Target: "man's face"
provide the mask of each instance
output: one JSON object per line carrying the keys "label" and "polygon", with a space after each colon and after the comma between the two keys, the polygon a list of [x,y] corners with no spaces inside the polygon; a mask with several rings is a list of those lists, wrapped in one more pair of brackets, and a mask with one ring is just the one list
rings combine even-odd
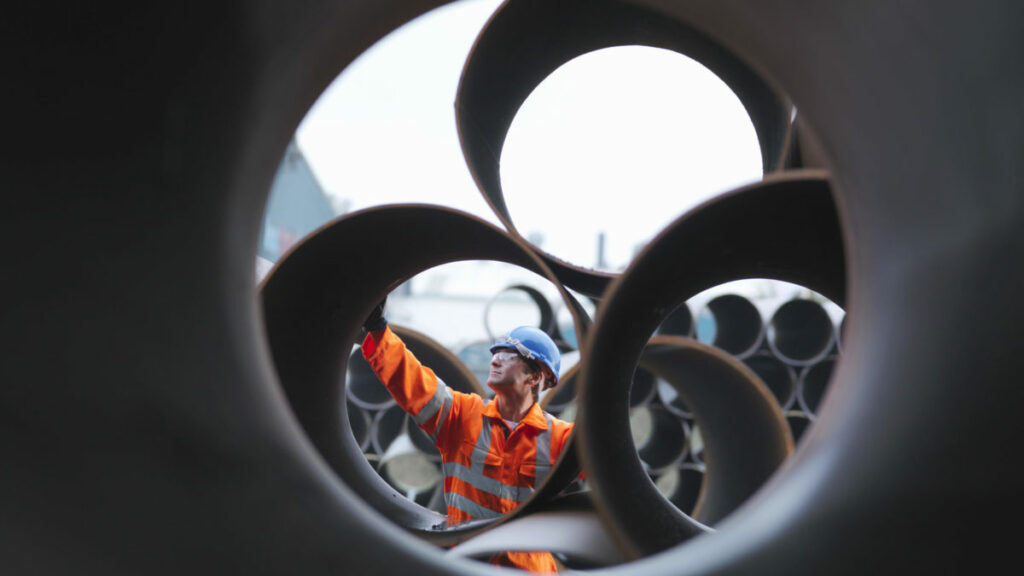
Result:
{"label": "man's face", "polygon": [[519,394],[531,393],[530,388],[538,383],[540,377],[539,373],[531,374],[525,360],[512,349],[498,349],[492,356],[487,384],[492,389],[499,393],[506,393],[513,392]]}

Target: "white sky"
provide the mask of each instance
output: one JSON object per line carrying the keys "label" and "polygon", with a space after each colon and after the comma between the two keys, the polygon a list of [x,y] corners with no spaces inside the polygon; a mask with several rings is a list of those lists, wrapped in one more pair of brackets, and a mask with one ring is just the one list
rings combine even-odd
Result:
{"label": "white sky", "polygon": [[[613,271],[625,267],[636,247],[688,209],[708,198],[761,177],[761,163],[755,132],[737,97],[702,65],[676,53],[644,47],[622,47],[588,54],[563,66],[537,88],[517,115],[505,144],[501,170],[505,198],[516,225],[524,235],[543,234],[542,248],[559,257],[584,266],[595,266],[598,231],[606,232],[606,257]],[[347,201],[351,210],[398,202],[428,202],[457,208],[498,223],[469,174],[457,139],[454,104],[459,75],[475,37],[500,0],[462,0],[433,11],[392,33],[353,62],[318,100],[296,132],[297,142],[326,191]]]}

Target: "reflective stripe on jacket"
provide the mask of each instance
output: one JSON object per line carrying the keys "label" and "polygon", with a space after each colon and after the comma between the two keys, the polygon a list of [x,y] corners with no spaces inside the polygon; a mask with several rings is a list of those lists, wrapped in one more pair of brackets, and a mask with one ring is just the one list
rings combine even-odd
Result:
{"label": "reflective stripe on jacket", "polygon": [[[494,518],[510,512],[529,497],[544,480],[563,449],[573,426],[544,412],[536,402],[516,428],[511,431],[499,413],[496,402],[450,389],[428,368],[423,366],[390,329],[367,335],[362,348],[363,356],[397,402],[431,438],[441,454],[445,499],[449,524],[454,524],[476,518]],[[553,558],[548,554],[509,553],[508,558],[520,567],[536,571],[555,571]],[[543,556],[543,566],[535,564],[542,558],[525,558]],[[519,556],[528,566],[515,561]]]}

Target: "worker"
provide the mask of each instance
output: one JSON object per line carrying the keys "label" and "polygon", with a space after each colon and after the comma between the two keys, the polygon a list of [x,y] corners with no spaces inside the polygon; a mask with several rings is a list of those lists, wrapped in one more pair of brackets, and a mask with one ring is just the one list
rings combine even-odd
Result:
{"label": "worker", "polygon": [[[538,403],[540,392],[557,384],[560,365],[560,352],[550,337],[536,327],[517,327],[493,344],[487,386],[495,392],[494,400],[453,390],[445,385],[431,369],[422,365],[388,326],[382,301],[370,314],[363,326],[366,333],[362,346],[362,355],[396,401],[431,438],[441,454],[444,480],[444,494],[449,526],[473,519],[495,518],[512,511],[540,486],[569,439],[573,424],[558,419],[542,410]],[[541,573],[557,573],[557,566],[550,552],[510,552],[499,553],[490,559],[490,563]]]}

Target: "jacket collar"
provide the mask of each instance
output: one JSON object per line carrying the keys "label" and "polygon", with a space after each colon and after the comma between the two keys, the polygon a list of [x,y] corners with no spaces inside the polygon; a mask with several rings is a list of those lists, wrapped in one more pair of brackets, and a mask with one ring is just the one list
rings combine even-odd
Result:
{"label": "jacket collar", "polygon": [[[522,423],[541,430],[546,430],[548,427],[546,419],[543,411],[537,402],[534,402],[530,409],[521,422]],[[497,408],[497,400],[493,399],[486,404],[483,410],[483,415],[491,418],[500,419],[502,418]]]}

